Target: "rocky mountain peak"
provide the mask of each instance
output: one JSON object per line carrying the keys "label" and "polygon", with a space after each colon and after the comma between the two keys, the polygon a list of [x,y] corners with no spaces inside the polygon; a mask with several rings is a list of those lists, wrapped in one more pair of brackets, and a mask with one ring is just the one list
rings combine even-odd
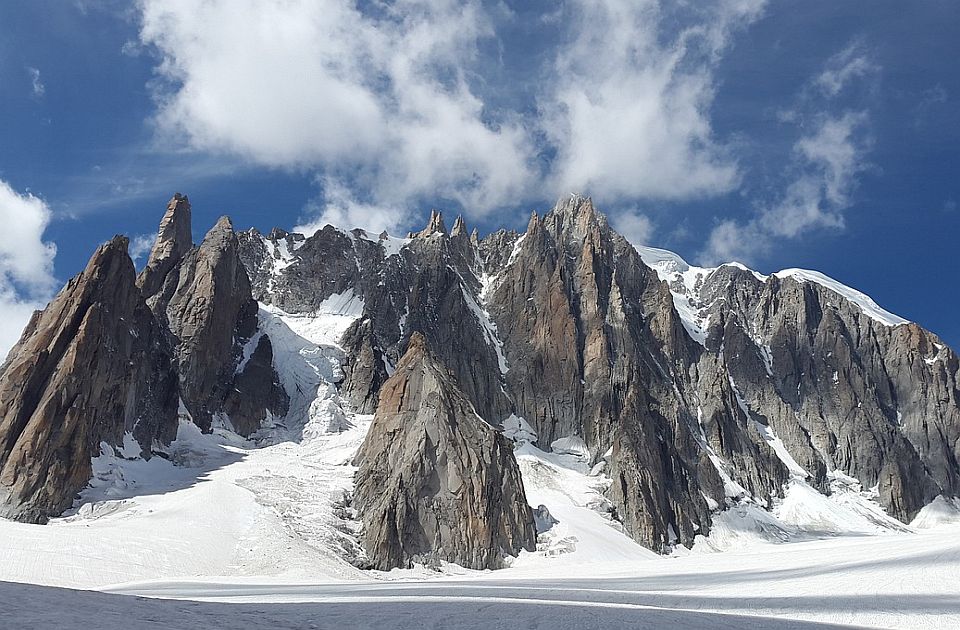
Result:
{"label": "rocky mountain peak", "polygon": [[559,200],[551,211],[544,216],[543,222],[547,229],[556,238],[573,243],[583,242],[590,234],[598,235],[607,235],[609,231],[606,217],[595,209],[591,198],[582,196],[578,194],[573,194]]}
{"label": "rocky mountain peak", "polygon": [[363,517],[365,550],[372,565],[379,569],[410,566],[414,562],[450,561],[475,569],[502,567],[503,557],[535,547],[536,531],[511,444],[478,414],[458,386],[456,377],[430,349],[425,336],[415,331],[393,375],[383,385],[372,426],[358,454],[358,469],[355,502]]}
{"label": "rocky mountain peak", "polygon": [[168,204],[160,224],[157,239],[152,249],[146,266],[138,279],[138,284],[146,297],[154,295],[160,288],[164,278],[186,253],[193,247],[192,236],[192,215],[190,202],[186,196],[176,192]]}
{"label": "rocky mountain peak", "polygon": [[452,237],[467,236],[467,230],[465,222],[462,215],[458,215],[455,221],[450,235]]}
{"label": "rocky mountain peak", "polygon": [[213,227],[208,231],[203,240],[201,247],[220,247],[222,243],[236,238],[234,233],[232,221],[228,216],[225,215],[220,217]]}
{"label": "rocky mountain peak", "polygon": [[127,253],[128,239],[119,235],[97,249],[82,273],[70,280],[44,311],[35,317],[11,353],[0,380],[0,515],[39,523],[69,507],[91,477],[91,458],[99,454],[101,441],[112,446],[123,445],[128,432],[138,442],[142,456],[149,459],[154,444],[169,444],[176,432],[176,378],[172,370],[169,349],[157,323],[138,290],[134,266]]}
{"label": "rocky mountain peak", "polygon": [[527,227],[527,232],[529,233],[534,231],[543,224],[538,213],[534,209],[531,214]]}
{"label": "rocky mountain peak", "polygon": [[429,352],[428,343],[424,335],[420,331],[416,331],[411,334],[408,342],[407,349],[397,366],[398,369],[402,369],[410,364],[418,362],[429,358]]}
{"label": "rocky mountain peak", "polygon": [[448,233],[444,222],[442,212],[435,210],[431,210],[430,217],[426,226],[423,230],[415,233],[412,232],[408,234],[408,238],[425,238],[437,233],[447,234]]}
{"label": "rocky mountain peak", "polygon": [[285,239],[289,236],[289,232],[278,227],[273,227],[267,236],[267,239],[273,241],[277,241]]}

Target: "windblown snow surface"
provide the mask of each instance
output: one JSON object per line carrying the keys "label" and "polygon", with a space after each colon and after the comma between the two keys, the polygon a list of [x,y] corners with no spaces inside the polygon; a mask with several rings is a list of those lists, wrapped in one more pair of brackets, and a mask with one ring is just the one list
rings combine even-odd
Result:
{"label": "windblown snow surface", "polygon": [[334,296],[310,317],[289,315],[265,306],[260,311],[261,327],[273,340],[277,365],[292,402],[287,418],[272,418],[261,432],[247,441],[224,429],[202,436],[185,415],[167,459],[135,460],[132,447],[115,450],[105,445],[94,463],[95,477],[69,513],[45,526],[0,522],[0,628],[96,627],[100,630],[140,628],[551,628],[791,628],[861,626],[900,628],[960,628],[960,504],[940,497],[907,526],[889,518],[859,482],[835,470],[831,497],[816,492],[797,474],[789,481],[785,499],[770,507],[744,496],[720,507],[711,534],[663,556],[634,544],[612,516],[603,461],[591,467],[591,454],[576,435],[557,440],[549,453],[535,447],[536,435],[527,420],[511,415],[502,424],[515,443],[527,495],[544,531],[535,552],[525,552],[500,571],[471,571],[452,565],[385,572],[363,571],[353,565],[363,555],[358,541],[359,523],[350,506],[354,457],[372,418],[351,413],[336,395],[343,354],[336,342],[364,306],[351,294]]}

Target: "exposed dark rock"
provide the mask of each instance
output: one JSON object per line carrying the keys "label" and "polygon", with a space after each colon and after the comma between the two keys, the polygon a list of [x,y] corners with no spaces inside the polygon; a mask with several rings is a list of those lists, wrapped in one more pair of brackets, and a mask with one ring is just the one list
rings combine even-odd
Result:
{"label": "exposed dark rock", "polygon": [[268,414],[279,416],[287,412],[289,404],[289,397],[282,387],[274,367],[272,343],[267,335],[260,334],[250,341],[250,345],[256,344],[250,357],[243,357],[237,369],[232,388],[228,391],[223,404],[223,410],[227,415],[234,430],[241,435],[248,436],[260,429]]}
{"label": "exposed dark rock", "polygon": [[192,236],[192,221],[191,206],[187,197],[177,192],[168,204],[167,209],[161,221],[157,239],[144,269],[138,277],[138,283],[145,297],[149,298],[159,292],[165,279],[171,271],[193,247]]}
{"label": "exposed dark rock", "polygon": [[[747,498],[763,503],[781,494],[790,475],[802,475],[812,486],[829,493],[832,471],[842,471],[877,489],[882,504],[894,515],[906,521],[937,493],[959,493],[957,356],[929,333],[911,325],[887,326],[867,318],[853,303],[819,285],[772,277],[766,281],[737,266],[725,266],[709,273],[689,296],[674,296],[681,280],[662,281],[632,246],[610,228],[589,199],[573,195],[542,216],[533,212],[525,234],[501,230],[479,240],[459,217],[449,235],[438,212],[398,252],[356,230],[348,233],[329,226],[309,237],[269,280],[270,290],[261,298],[294,313],[313,313],[331,296],[349,293],[364,302],[363,314],[341,341],[347,353],[347,374],[340,391],[360,410],[369,411],[390,370],[404,352],[409,335],[419,331],[481,417],[496,425],[513,412],[527,420],[538,432],[537,446],[548,450],[557,438],[582,438],[594,463],[603,459],[613,483],[608,493],[627,532],[644,544],[657,550],[709,532],[712,510]],[[703,345],[691,335],[673,300],[684,299],[704,319]],[[771,435],[783,441],[802,472],[792,471],[771,446]],[[281,251],[280,241],[260,238],[264,251]]]}
{"label": "exposed dark rock", "polygon": [[373,413],[377,405],[378,393],[389,376],[385,357],[378,347],[373,331],[371,320],[367,318],[360,318],[345,333],[342,343],[347,359],[344,369],[346,375],[341,387],[347,399],[357,412],[367,414]]}
{"label": "exposed dark rock", "polygon": [[258,337],[259,345],[249,350],[255,357],[243,365],[249,374],[239,368],[244,359],[244,348],[257,334],[257,304],[253,297],[248,276],[240,257],[240,245],[229,218],[223,216],[206,235],[199,247],[184,248],[184,243],[190,243],[189,228],[190,207],[185,198],[174,197],[161,225],[160,235],[149,258],[157,263],[140,274],[139,281],[148,304],[167,331],[174,353],[181,397],[194,422],[205,431],[210,431],[215,417],[226,420],[230,410],[239,415],[234,428],[243,435],[252,434],[269,412],[279,417],[286,413],[288,400],[272,367],[265,371],[272,360],[272,349],[268,340]]}
{"label": "exposed dark rock", "polygon": [[454,377],[430,351],[425,337],[415,333],[393,376],[383,386],[372,427],[357,457],[359,465],[355,501],[364,524],[364,545],[371,564],[380,569],[409,566],[414,562],[449,561],[476,569],[501,567],[504,557],[535,546],[537,532],[510,443],[478,415],[458,387]]}
{"label": "exposed dark rock", "polygon": [[432,210],[426,227],[419,232],[415,233],[412,232],[408,234],[408,238],[425,238],[437,234],[447,235],[447,230],[442,215],[442,213],[436,210]]}
{"label": "exposed dark rock", "polygon": [[273,345],[258,328],[257,299],[294,314],[334,313],[345,304],[362,312],[340,341],[346,357],[340,394],[360,412],[377,411],[373,429],[361,452],[358,496],[370,559],[379,568],[440,559],[486,568],[532,543],[535,532],[510,447],[493,428],[515,413],[534,427],[539,448],[575,443],[612,481],[607,494],[624,529],[636,540],[658,551],[708,533],[715,510],[746,500],[769,504],[793,478],[827,493],[842,474],[856,477],[896,517],[907,522],[936,495],[960,495],[960,360],[938,337],[913,324],[878,319],[848,292],[836,293],[827,282],[786,273],[765,278],[734,264],[696,271],[668,253],[634,249],[585,198],[571,195],[543,216],[533,212],[525,234],[500,230],[480,239],[459,216],[448,234],[441,213],[433,211],[426,227],[405,240],[326,226],[309,237],[280,230],[236,232],[223,217],[196,248],[192,245],[188,198],[176,194],[167,209],[147,266],[136,280],[121,238],[100,249],[91,262],[29,326],[0,371],[0,486],[7,515],[39,521],[67,506],[90,477],[90,461],[102,441],[117,446],[130,430],[149,458],[151,444],[171,440],[178,395],[204,431],[229,418],[237,432],[249,436],[271,415],[282,416],[290,404],[273,367]]}
{"label": "exposed dark rock", "polygon": [[153,443],[170,444],[177,432],[177,382],[167,342],[137,288],[134,265],[127,254],[127,238],[118,236],[97,250],[82,273],[70,280],[45,310],[35,315],[19,343],[11,352],[0,382],[0,516],[40,523],[68,508],[92,476],[91,458],[99,454],[101,441],[118,448],[124,444],[124,434],[130,432],[140,447],[142,458],[151,458]]}

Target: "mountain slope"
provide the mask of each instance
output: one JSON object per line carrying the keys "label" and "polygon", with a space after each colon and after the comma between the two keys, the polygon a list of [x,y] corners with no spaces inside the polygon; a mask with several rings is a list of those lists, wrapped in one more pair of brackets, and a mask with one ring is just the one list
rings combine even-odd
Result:
{"label": "mountain slope", "polygon": [[[146,301],[173,359],[163,376],[176,378],[183,415],[205,431],[230,429],[262,441],[305,441],[349,428],[347,409],[372,414],[415,337],[422,340],[447,389],[486,424],[548,457],[575,455],[604,492],[603,509],[610,522],[642,545],[662,553],[691,546],[714,529],[729,530],[729,507],[765,520],[763,511],[832,493],[831,501],[852,500],[861,514],[890,528],[889,515],[907,523],[940,494],[950,499],[960,493],[960,414],[957,355],[932,334],[883,310],[865,296],[817,273],[791,270],[765,277],[736,264],[710,269],[692,267],[667,251],[633,247],[612,229],[590,200],[573,194],[542,216],[534,213],[524,234],[500,230],[481,239],[459,217],[450,231],[437,211],[423,230],[401,238],[327,226],[314,234],[235,232],[228,218],[221,219],[198,247],[191,243],[188,200],[177,195],[168,206],[153,253],[130,299]],[[381,435],[357,463],[372,466],[387,480],[408,457],[377,459],[393,445]],[[49,513],[64,509],[89,472],[82,463],[97,454],[97,442],[79,454],[79,473],[57,490],[59,500]],[[3,376],[15,404],[30,378],[8,366],[31,360],[23,347],[12,354]],[[372,501],[359,501],[368,550],[390,545],[389,532],[371,525]],[[99,366],[77,377],[85,387],[103,377],[109,387],[122,387],[126,376]],[[479,461],[484,457],[479,440],[459,440],[454,426],[446,443]],[[410,502],[410,522],[424,522],[432,508],[420,500]],[[419,422],[435,411],[422,401],[402,411]],[[15,444],[21,426],[10,420],[0,437]],[[476,566],[496,566],[493,558],[470,558],[446,556]],[[56,470],[57,461],[40,458],[37,476]],[[58,436],[40,435],[30,443],[55,448]],[[517,467],[513,451],[501,451],[503,470]],[[514,551],[529,544],[528,532],[506,547]],[[406,565],[416,552],[377,565]],[[357,553],[351,533],[343,540],[347,555]],[[107,334],[119,334],[122,323],[110,319]],[[4,484],[9,482],[24,466],[13,464]],[[28,499],[13,497],[14,511]],[[113,432],[107,446],[121,446]]]}
{"label": "mountain slope", "polygon": [[368,411],[414,331],[425,334],[482,418],[496,425],[517,417],[533,429],[538,447],[549,450],[557,441],[581,440],[592,464],[602,463],[614,482],[608,491],[618,517],[633,537],[654,550],[691,542],[709,530],[715,509],[744,502],[770,506],[792,479],[830,493],[832,471],[857,478],[891,514],[906,522],[938,494],[956,496],[958,479],[957,356],[928,332],[883,311],[863,295],[811,272],[789,270],[768,278],[737,265],[701,270],[662,250],[637,250],[612,230],[588,199],[571,195],[544,216],[534,215],[525,233],[498,231],[482,239],[468,237],[461,219],[449,234],[440,215],[434,214],[425,229],[404,239],[325,228],[313,236],[241,234],[244,257],[260,299],[292,312],[308,313],[321,301],[346,294],[362,306],[362,315],[344,337],[348,373],[342,388],[351,401]]}
{"label": "mountain slope", "polygon": [[36,313],[0,372],[0,516],[41,523],[67,509],[92,476],[91,459],[99,454],[102,443],[129,451],[131,457],[151,458],[155,444],[169,444],[176,434],[177,393],[175,376],[171,368],[171,350],[135,284],[135,269],[127,254],[128,239],[119,236],[97,249],[84,271],[69,282],[42,313]]}

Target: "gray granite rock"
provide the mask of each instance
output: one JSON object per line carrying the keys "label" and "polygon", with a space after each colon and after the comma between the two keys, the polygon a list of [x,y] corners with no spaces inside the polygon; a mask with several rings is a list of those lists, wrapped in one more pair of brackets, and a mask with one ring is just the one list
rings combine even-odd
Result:
{"label": "gray granite rock", "polygon": [[82,273],[70,280],[44,311],[36,314],[18,344],[12,349],[0,379],[0,516],[41,523],[67,509],[92,476],[91,458],[100,454],[101,443],[123,448],[125,434],[132,434],[143,458],[150,459],[154,444],[168,444],[177,436],[177,379],[171,363],[171,350],[157,322],[143,300],[135,282],[135,269],[127,253],[127,238],[118,236],[97,250]]}
{"label": "gray granite rock", "polygon": [[382,387],[372,426],[356,458],[359,466],[354,502],[363,519],[364,545],[371,566],[382,570],[444,560],[475,569],[500,568],[506,556],[535,548],[537,532],[510,442],[483,420],[457,386],[455,377],[430,350],[425,336],[415,332],[395,372]]}

